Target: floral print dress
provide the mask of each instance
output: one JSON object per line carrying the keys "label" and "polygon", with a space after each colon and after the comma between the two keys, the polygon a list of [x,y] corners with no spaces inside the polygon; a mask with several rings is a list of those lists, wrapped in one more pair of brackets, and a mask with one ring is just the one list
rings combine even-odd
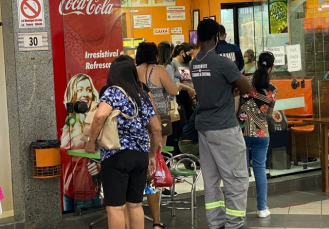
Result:
{"label": "floral print dress", "polygon": [[239,122],[241,128],[244,136],[255,137],[269,137],[268,127],[267,120],[267,116],[272,114],[276,99],[277,89],[274,85],[270,84],[268,89],[260,91],[257,91],[254,87],[251,93],[241,96],[240,101],[240,106],[237,115]]}
{"label": "floral print dress", "polygon": [[[138,109],[138,114],[135,118],[131,119],[126,119],[121,115],[117,116],[118,127],[118,131],[121,148],[119,149],[111,150],[101,147],[100,146],[101,156],[101,160],[103,161],[116,153],[128,149],[141,152],[150,152],[150,144],[148,131],[147,126],[150,120],[155,114],[155,112],[151,100],[145,102],[140,95],[141,105]],[[119,89],[115,87],[109,87],[104,93],[99,102],[104,102],[110,105],[114,109],[118,109],[125,114],[132,116],[134,115],[134,105],[130,101],[126,95]]]}

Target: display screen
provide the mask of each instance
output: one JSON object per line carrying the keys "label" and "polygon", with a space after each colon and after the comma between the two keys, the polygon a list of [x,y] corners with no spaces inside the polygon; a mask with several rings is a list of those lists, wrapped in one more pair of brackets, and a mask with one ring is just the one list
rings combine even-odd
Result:
{"label": "display screen", "polygon": [[190,30],[189,33],[189,42],[191,45],[195,45],[196,47],[197,43],[197,31],[195,30]]}

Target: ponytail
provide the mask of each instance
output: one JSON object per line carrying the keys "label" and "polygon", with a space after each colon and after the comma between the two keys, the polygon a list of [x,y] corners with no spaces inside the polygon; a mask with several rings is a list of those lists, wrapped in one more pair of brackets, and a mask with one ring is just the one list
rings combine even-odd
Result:
{"label": "ponytail", "polygon": [[274,59],[274,55],[270,52],[262,52],[259,57],[258,65],[258,69],[255,72],[253,78],[253,85],[256,90],[259,91],[266,89],[268,89],[268,88],[270,84],[270,77],[268,71],[268,69],[273,67],[275,58]]}
{"label": "ponytail", "polygon": [[253,78],[253,85],[257,91],[262,91],[260,90],[266,89],[269,87],[270,79],[268,72],[268,69],[266,65],[262,64],[261,64],[255,72]]}

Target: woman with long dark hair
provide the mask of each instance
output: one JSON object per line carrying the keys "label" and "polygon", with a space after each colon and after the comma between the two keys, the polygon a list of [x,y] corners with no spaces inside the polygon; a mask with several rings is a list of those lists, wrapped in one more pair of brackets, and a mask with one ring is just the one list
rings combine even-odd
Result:
{"label": "woman with long dark hair", "polygon": [[[143,193],[146,181],[147,170],[152,174],[155,170],[155,152],[162,149],[161,132],[161,127],[157,118],[151,101],[147,93],[143,90],[138,81],[138,76],[136,67],[132,58],[128,56],[123,55],[114,60],[111,65],[108,77],[108,87],[105,91],[100,99],[100,103],[93,120],[88,141],[85,148],[87,152],[94,153],[97,151],[96,139],[106,119],[114,109],[118,109],[131,117],[135,115],[134,105],[129,98],[138,105],[138,113],[136,117],[128,120],[121,115],[117,116],[119,138],[121,146],[121,149],[111,150],[100,146],[101,156],[101,172],[104,195],[104,200],[107,211],[109,228],[125,229],[125,224],[124,211],[126,207],[129,214],[129,220],[130,224],[139,229],[144,228],[144,215],[141,203],[143,198]],[[114,86],[119,86],[126,92],[127,96],[119,89]]]}
{"label": "woman with long dark hair", "polygon": [[251,149],[252,154],[253,170],[255,178],[257,195],[257,199],[258,217],[263,218],[267,217],[271,214],[267,207],[267,188],[266,165],[266,158],[269,141],[269,136],[267,120],[267,116],[272,114],[275,102],[277,91],[276,87],[270,83],[270,74],[274,66],[274,57],[272,53],[268,52],[264,52],[259,55],[258,68],[255,72],[254,75],[249,78],[253,89],[250,94],[241,96],[239,110],[237,116],[244,135],[247,150],[246,154],[248,166],[249,168],[249,153]]}

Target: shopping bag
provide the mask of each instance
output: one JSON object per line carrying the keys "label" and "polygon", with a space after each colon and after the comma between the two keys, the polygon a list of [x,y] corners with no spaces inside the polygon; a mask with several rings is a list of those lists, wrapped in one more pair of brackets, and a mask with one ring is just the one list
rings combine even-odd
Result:
{"label": "shopping bag", "polygon": [[156,170],[153,176],[154,178],[154,185],[156,188],[161,187],[171,187],[173,183],[173,178],[162,156],[160,151],[157,151],[156,154]]}

